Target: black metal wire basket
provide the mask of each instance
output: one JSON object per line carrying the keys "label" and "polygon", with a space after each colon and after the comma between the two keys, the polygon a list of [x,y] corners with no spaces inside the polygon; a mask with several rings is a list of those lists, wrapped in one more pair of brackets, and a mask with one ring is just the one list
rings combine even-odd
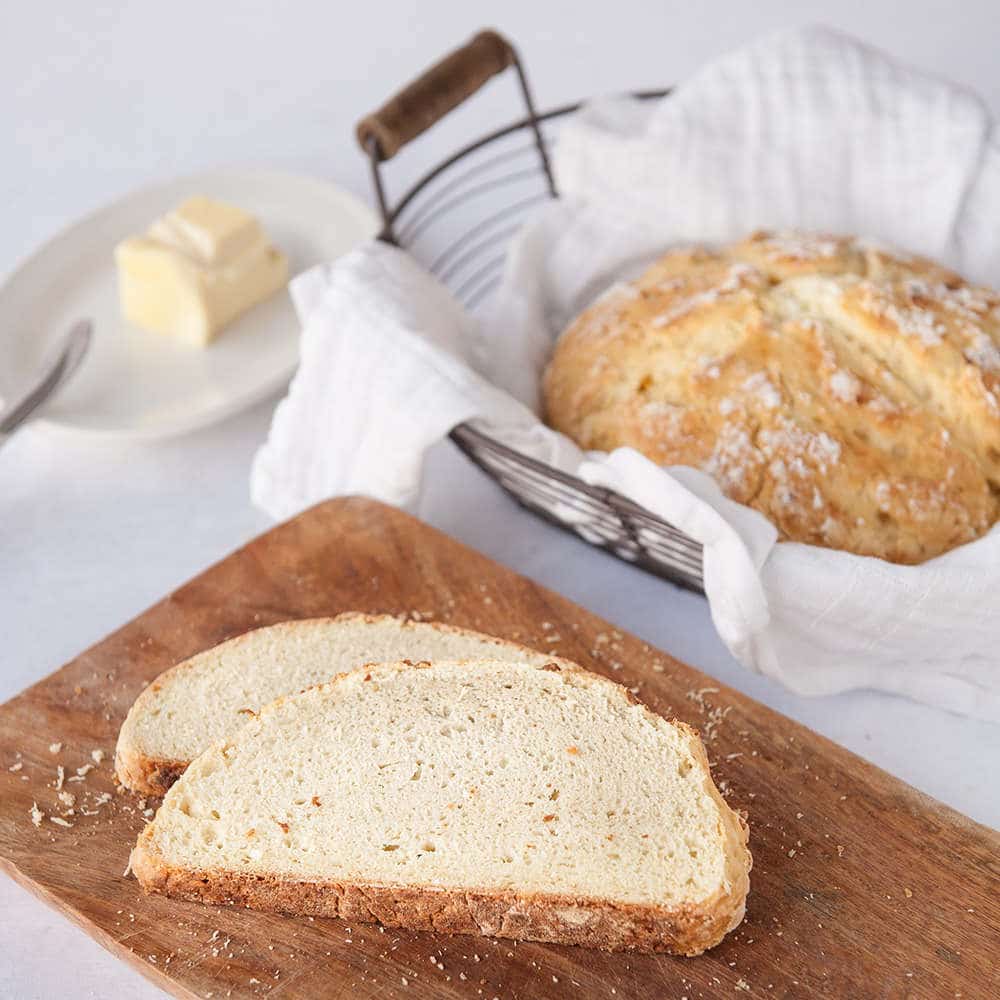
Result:
{"label": "black metal wire basket", "polygon": [[[507,244],[533,210],[558,194],[547,151],[559,124],[582,106],[578,103],[537,113],[525,72],[513,46],[494,31],[484,31],[439,62],[357,126],[358,140],[370,159],[374,186],[383,224],[380,238],[402,247],[415,256],[470,310],[482,306],[501,283]],[[470,423],[462,423],[450,433],[457,446],[522,505],[551,522],[659,576],[699,592],[703,590],[702,545],[615,491],[596,487],[512,449]],[[391,206],[383,183],[382,164],[508,67],[516,74],[526,116],[469,143],[425,173]],[[637,92],[640,99],[663,97],[668,90]]]}

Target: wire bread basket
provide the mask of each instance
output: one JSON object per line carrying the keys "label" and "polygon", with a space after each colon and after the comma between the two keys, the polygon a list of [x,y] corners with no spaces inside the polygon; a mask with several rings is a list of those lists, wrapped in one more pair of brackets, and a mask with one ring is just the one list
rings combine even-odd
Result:
{"label": "wire bread basket", "polygon": [[[357,138],[370,160],[373,183],[383,225],[379,238],[404,248],[424,264],[469,310],[484,304],[501,283],[508,241],[538,206],[558,195],[547,152],[559,123],[582,106],[578,103],[537,113],[524,69],[513,46],[494,31],[483,31],[435,65],[357,125]],[[455,444],[523,506],[555,524],[655,574],[696,591],[703,591],[702,546],[678,529],[616,492],[592,485],[512,449],[470,423],[462,423],[450,433]],[[474,140],[423,174],[391,205],[383,181],[383,163],[509,67],[515,73],[526,116]],[[668,90],[635,93],[641,99],[663,97]]]}

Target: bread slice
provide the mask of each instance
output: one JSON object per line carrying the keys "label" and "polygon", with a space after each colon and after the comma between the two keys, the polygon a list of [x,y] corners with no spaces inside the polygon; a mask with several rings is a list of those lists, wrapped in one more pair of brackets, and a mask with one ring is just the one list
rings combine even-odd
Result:
{"label": "bread slice", "polygon": [[131,708],[120,731],[116,752],[116,770],[121,783],[145,795],[162,795],[195,757],[215,742],[227,738],[244,724],[249,714],[277,698],[330,680],[340,673],[373,662],[487,658],[512,659],[541,664],[553,659],[526,647],[472,631],[435,623],[405,621],[392,616],[348,613],[336,617],[286,622],[244,633],[195,656],[163,673],[143,691]]}
{"label": "bread slice", "polygon": [[584,945],[609,950],[669,951],[692,956],[714,945],[743,918],[750,864],[745,823],[724,801],[713,783],[702,743],[690,727],[656,716],[616,683],[571,665],[494,660],[375,665],[270,704],[234,737],[204,752],[174,785],[132,852],[131,867],[146,891],[212,903],[381,923],[392,926]]}

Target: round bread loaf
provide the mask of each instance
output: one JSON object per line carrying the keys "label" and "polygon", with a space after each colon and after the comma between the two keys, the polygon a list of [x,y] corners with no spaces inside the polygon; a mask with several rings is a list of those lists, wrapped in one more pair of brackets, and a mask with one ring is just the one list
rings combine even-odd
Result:
{"label": "round bread loaf", "polygon": [[784,538],[905,563],[918,563],[983,535],[997,519],[1000,479],[1000,296],[926,259],[906,256],[851,238],[790,233],[759,233],[720,250],[692,249],[668,253],[633,283],[615,285],[573,322],[558,343],[543,382],[547,421],[587,449],[635,448],[659,464],[695,466],[711,474],[729,497],[763,512]]}

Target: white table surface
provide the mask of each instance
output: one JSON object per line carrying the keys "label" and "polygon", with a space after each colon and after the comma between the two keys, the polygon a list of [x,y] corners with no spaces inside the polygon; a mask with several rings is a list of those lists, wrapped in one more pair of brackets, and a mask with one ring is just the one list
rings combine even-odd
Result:
{"label": "white table surface", "polygon": [[[595,92],[666,84],[759,32],[819,17],[860,35],[906,59],[974,87],[995,110],[1000,104],[994,49],[1000,15],[992,0],[961,5],[913,0],[902,18],[894,0],[842,1],[834,15],[820,0],[679,5],[618,0],[614,5],[544,4],[508,0],[501,13],[482,2],[338,4],[252,1],[227,6],[180,0],[167,4],[78,4],[67,0],[38,0],[19,7],[17,25],[0,33],[0,115],[7,137],[0,160],[0,273],[72,218],[135,185],[220,163],[257,163],[326,176],[367,197],[366,165],[352,144],[349,127],[400,83],[479,27],[495,23],[520,45],[542,107]],[[220,425],[179,439],[150,445],[119,445],[35,425],[18,434],[0,453],[0,624],[5,644],[0,666],[0,698],[5,699],[50,671],[270,524],[248,501],[248,464],[267,427],[274,399]],[[871,692],[805,701],[738,667],[714,635],[704,601],[605,556],[525,514],[447,444],[433,454],[420,514],[431,524],[570,597],[664,649],[812,727],[978,820],[1000,827],[1000,728]],[[0,998],[151,997],[162,994],[8,879],[0,881]],[[427,137],[392,177],[406,174],[455,147],[461,139],[512,117],[512,92],[498,83],[459,116]]]}

